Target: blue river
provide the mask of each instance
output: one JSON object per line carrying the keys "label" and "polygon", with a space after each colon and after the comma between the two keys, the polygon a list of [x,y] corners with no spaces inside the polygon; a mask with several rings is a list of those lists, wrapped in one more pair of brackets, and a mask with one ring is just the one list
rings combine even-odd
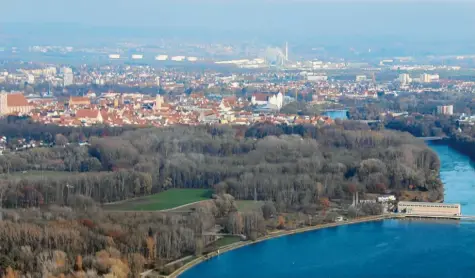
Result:
{"label": "blue river", "polygon": [[[344,278],[348,277],[367,278],[438,278],[475,277],[475,222],[434,221],[386,220],[382,221],[335,227],[273,239],[251,245],[225,253],[198,265],[183,273],[179,278],[308,278],[315,277]],[[431,144],[430,147],[439,155],[441,162],[440,176],[445,185],[445,203],[462,203],[462,214],[475,215],[475,167],[467,157],[444,145]]]}

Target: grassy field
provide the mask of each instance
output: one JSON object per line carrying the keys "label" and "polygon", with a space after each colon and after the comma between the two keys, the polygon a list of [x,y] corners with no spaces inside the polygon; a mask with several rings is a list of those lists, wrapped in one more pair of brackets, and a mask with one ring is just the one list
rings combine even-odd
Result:
{"label": "grassy field", "polygon": [[217,248],[220,248],[225,246],[228,245],[241,241],[241,238],[238,236],[225,236],[221,238],[214,242],[213,241],[213,245]]}
{"label": "grassy field", "polygon": [[205,247],[205,252],[210,252],[214,251],[218,249],[234,243],[242,241],[240,240],[242,239],[238,236],[224,236],[209,245]]}
{"label": "grassy field", "polygon": [[149,211],[170,209],[191,203],[200,201],[210,199],[212,192],[206,189],[171,189],[160,193],[148,196],[133,199],[113,204],[105,205],[104,208],[110,210],[139,211]]}
{"label": "grassy field", "polygon": [[238,200],[236,203],[238,211],[243,212],[247,212],[255,210],[261,208],[261,206],[265,203],[262,201],[257,201]]}

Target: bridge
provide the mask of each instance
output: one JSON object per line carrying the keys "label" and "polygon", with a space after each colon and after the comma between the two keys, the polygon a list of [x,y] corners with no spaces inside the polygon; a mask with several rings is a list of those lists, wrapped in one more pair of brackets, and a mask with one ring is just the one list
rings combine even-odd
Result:
{"label": "bridge", "polygon": [[416,137],[425,141],[436,141],[443,140],[448,138],[447,136],[439,137],[436,136],[432,137]]}

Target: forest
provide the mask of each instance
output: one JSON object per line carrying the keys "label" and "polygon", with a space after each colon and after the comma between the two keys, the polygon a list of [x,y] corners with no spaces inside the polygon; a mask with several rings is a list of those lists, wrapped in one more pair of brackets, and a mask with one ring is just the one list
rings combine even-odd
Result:
{"label": "forest", "polygon": [[[219,223],[225,232],[244,235],[248,238],[253,239],[266,234],[267,230],[286,227],[278,215],[293,213],[300,215],[318,215],[336,199],[350,199],[353,193],[392,193],[398,195],[405,190],[427,191],[432,201],[440,199],[443,194],[443,187],[438,175],[440,164],[437,156],[421,141],[406,133],[387,130],[373,131],[352,121],[338,121],[334,126],[291,126],[262,123],[247,127],[213,126],[176,126],[162,129],[150,128],[111,130],[108,136],[99,130],[66,130],[57,134],[47,126],[37,126],[29,132],[33,137],[48,133],[52,134],[53,146],[8,152],[0,157],[0,199],[4,221],[0,221],[0,237],[3,243],[0,253],[0,267],[7,277],[94,277],[107,274],[117,277],[134,277],[146,267],[156,266],[188,254],[201,254],[212,240],[202,234]],[[156,193],[171,188],[199,188],[214,189],[214,199],[204,202],[193,213],[185,214],[154,212],[109,212],[102,209],[103,204]],[[256,200],[265,203],[260,209],[241,213],[236,210],[235,200]],[[67,173],[64,175],[47,175],[35,177],[23,177],[17,174],[24,171]],[[315,224],[307,217],[301,217],[296,223]],[[23,130],[17,129],[12,136],[20,136]],[[77,144],[86,140],[89,144]],[[0,130],[5,130],[0,122]]]}

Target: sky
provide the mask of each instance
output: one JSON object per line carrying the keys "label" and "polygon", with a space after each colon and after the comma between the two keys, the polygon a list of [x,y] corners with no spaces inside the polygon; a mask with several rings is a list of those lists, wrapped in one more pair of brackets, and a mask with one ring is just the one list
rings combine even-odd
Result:
{"label": "sky", "polygon": [[114,28],[117,34],[137,31],[148,32],[154,36],[163,32],[189,34],[215,37],[223,34],[256,37],[280,37],[303,40],[318,37],[339,37],[344,36],[374,38],[396,37],[410,39],[452,40],[475,39],[475,0],[292,0],[74,0],[1,0],[0,9],[0,33],[16,32],[17,27],[29,28],[29,34],[35,34],[48,31],[71,35],[80,26],[99,28]]}

